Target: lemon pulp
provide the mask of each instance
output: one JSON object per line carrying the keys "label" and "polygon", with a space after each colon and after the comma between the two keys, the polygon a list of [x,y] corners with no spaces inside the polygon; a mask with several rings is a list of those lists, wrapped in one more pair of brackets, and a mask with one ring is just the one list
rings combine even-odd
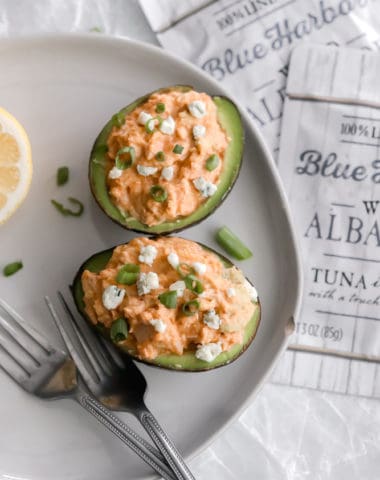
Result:
{"label": "lemon pulp", "polygon": [[0,107],[0,224],[4,222],[15,212],[27,195],[30,186],[32,175],[32,160],[30,143],[27,135],[21,124],[8,112]]}

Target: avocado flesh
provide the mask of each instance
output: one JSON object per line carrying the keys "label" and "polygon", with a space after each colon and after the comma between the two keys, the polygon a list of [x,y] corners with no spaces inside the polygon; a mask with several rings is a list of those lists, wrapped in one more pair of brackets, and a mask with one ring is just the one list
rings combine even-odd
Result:
{"label": "avocado flesh", "polygon": [[[137,232],[156,234],[166,234],[181,230],[202,220],[213,212],[223,201],[233,186],[239,174],[244,144],[244,133],[240,115],[235,105],[227,98],[214,95],[213,100],[218,108],[218,120],[230,139],[224,158],[224,167],[220,177],[217,190],[214,195],[204,202],[198,209],[188,216],[168,222],[149,227],[131,216],[124,215],[112,201],[108,193],[107,182],[107,161],[105,147],[113,126],[113,119],[109,121],[103,129],[96,140],[91,153],[89,167],[89,179],[92,192],[98,204],[109,217],[124,227]],[[124,116],[130,113],[137,107],[147,101],[154,92],[138,99],[117,113]],[[183,92],[193,89],[187,86],[175,86],[157,90],[161,92],[179,90]]]}
{"label": "avocado flesh", "polygon": [[[243,343],[235,345],[227,352],[222,352],[213,362],[206,362],[195,357],[195,351],[187,351],[182,356],[171,354],[158,356],[153,360],[149,361],[137,357],[134,352],[123,349],[121,345],[116,345],[135,360],[154,366],[172,370],[193,372],[209,370],[226,365],[230,363],[237,358],[248,348],[255,336],[260,322],[261,314],[261,307],[259,303],[252,317],[245,328],[243,339]],[[83,299],[84,294],[81,281],[81,277],[84,270],[88,270],[92,272],[98,273],[105,268],[113,253],[113,248],[98,253],[92,256],[83,263],[78,272],[73,282],[72,289],[74,300],[79,312],[89,324],[93,325],[85,313],[85,305]],[[96,327],[106,338],[110,339],[110,329],[99,323]],[[227,268],[231,267],[234,265],[227,259],[208,247],[204,247],[216,254]]]}

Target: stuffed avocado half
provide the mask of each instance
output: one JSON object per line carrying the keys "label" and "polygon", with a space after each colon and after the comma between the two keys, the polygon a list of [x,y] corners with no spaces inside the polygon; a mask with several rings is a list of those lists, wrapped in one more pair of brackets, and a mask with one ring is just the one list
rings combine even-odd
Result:
{"label": "stuffed avocado half", "polygon": [[165,237],[147,238],[140,237],[132,240],[127,244],[97,253],[84,262],[77,273],[72,286],[74,300],[81,315],[119,348],[136,360],[162,368],[180,371],[204,371],[229,364],[243,353],[255,337],[261,317],[261,308],[255,288],[231,262],[213,250],[195,242],[176,237]]}
{"label": "stuffed avocado half", "polygon": [[209,95],[197,92],[188,86],[173,86],[160,89],[138,99],[115,114],[102,130],[96,140],[90,155],[89,179],[92,192],[101,209],[112,219],[125,228],[139,232],[161,235],[181,230],[202,220],[212,213],[223,201],[233,186],[239,174],[244,144],[244,132],[239,112],[233,102],[225,97]]}

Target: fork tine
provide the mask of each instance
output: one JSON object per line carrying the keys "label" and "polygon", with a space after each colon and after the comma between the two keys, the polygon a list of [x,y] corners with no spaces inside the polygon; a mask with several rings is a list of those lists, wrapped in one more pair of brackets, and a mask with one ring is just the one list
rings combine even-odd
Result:
{"label": "fork tine", "polygon": [[99,340],[102,345],[105,354],[106,354],[113,360],[111,360],[114,365],[120,368],[124,368],[125,365],[123,360],[117,351],[117,350],[114,346],[110,344],[110,342],[101,336],[99,336]]}
{"label": "fork tine", "polygon": [[81,343],[78,339],[77,332],[75,332],[74,327],[66,318],[63,322],[61,317],[59,317],[54,307],[49,298],[50,297],[45,296],[45,301],[51,315],[71,356],[79,370],[85,381],[92,389],[96,389],[100,379],[91,362],[89,362],[88,357]]}
{"label": "fork tine", "polygon": [[9,345],[12,351],[17,350],[20,358],[18,362],[28,369],[31,365],[30,364],[32,361],[34,367],[39,366],[55,349],[49,345],[46,340],[31,327],[25,323],[18,313],[14,310],[4,301],[0,299],[0,307],[5,312],[6,316],[0,313],[0,326],[5,333],[1,335],[2,346]]}
{"label": "fork tine", "polygon": [[105,350],[98,337],[84,320],[82,317],[74,316],[67,302],[62,293],[59,290],[57,293],[60,301],[70,318],[77,328],[78,337],[86,351],[90,355],[93,362],[104,372],[108,375],[112,375],[112,374],[116,367],[116,365],[112,357],[110,357],[107,350]]}
{"label": "fork tine", "polygon": [[[40,362],[34,358],[26,348],[15,340],[13,336],[8,333],[2,326],[3,322],[3,319],[0,315],[0,345],[5,352],[28,374],[32,371],[40,366]],[[40,361],[42,361],[42,357],[40,354],[39,357]]]}
{"label": "fork tine", "polygon": [[9,336],[27,356],[33,359],[35,363],[40,364],[42,358],[52,353],[54,349],[44,338],[31,327],[25,323],[18,313],[5,302],[0,299],[0,306],[7,315],[7,318],[0,314],[0,325]]}
{"label": "fork tine", "polygon": [[21,384],[29,378],[30,378],[30,374],[28,370],[11,354],[9,350],[0,343],[0,366],[7,375],[8,375],[15,381],[19,384]]}

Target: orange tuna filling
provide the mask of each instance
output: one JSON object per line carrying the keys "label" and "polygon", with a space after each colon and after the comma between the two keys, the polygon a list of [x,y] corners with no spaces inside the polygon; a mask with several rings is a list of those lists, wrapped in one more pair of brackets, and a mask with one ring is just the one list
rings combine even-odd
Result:
{"label": "orange tuna filling", "polygon": [[[188,216],[196,210],[207,200],[194,185],[193,181],[200,177],[217,186],[223,166],[224,154],[228,144],[227,136],[218,121],[216,105],[208,94],[191,91],[185,93],[174,91],[168,93],[154,93],[148,101],[126,116],[125,123],[119,128],[114,127],[108,139],[109,172],[114,166],[117,152],[129,145],[135,149],[136,157],[133,167],[123,170],[119,178],[107,178],[108,189],[113,202],[122,212],[127,213],[144,224],[151,226]],[[161,133],[158,122],[154,127],[153,133],[148,133],[144,125],[139,124],[139,118],[141,111],[164,120],[171,116],[175,121],[175,128],[172,134]],[[202,118],[196,118],[189,111],[189,105],[196,100],[204,103],[206,112]],[[150,191],[153,185],[161,185],[167,193],[167,199],[163,202],[158,202],[152,198]],[[217,155],[220,161],[218,166],[212,171],[206,170],[206,160],[212,155]],[[157,168],[157,172],[148,176],[141,175],[137,169],[138,165]],[[192,131],[194,126],[205,127],[205,136],[195,139]],[[162,170],[166,167],[173,167],[173,178],[169,181],[162,177]],[[158,103],[165,104],[165,110],[162,114],[155,111]],[[157,152],[163,152],[165,160],[160,162],[156,157]],[[174,153],[173,150],[176,145],[183,147],[182,153]]]}
{"label": "orange tuna filling", "polygon": [[[83,272],[82,281],[84,293],[85,311],[93,324],[101,323],[109,328],[116,319],[123,317],[127,320],[129,331],[127,339],[118,344],[134,351],[142,359],[152,360],[159,355],[170,353],[180,355],[189,350],[195,350],[196,346],[211,343],[220,343],[222,351],[228,351],[233,345],[242,343],[244,329],[257,307],[251,300],[245,285],[245,277],[236,267],[226,269],[217,255],[188,240],[172,237],[153,240],[143,237],[134,239],[126,245],[116,247],[106,268],[97,274],[87,270]],[[182,297],[178,297],[176,308],[167,308],[159,300],[158,295],[168,291],[170,286],[181,279],[180,273],[168,263],[168,255],[172,252],[177,252],[180,261],[192,265],[194,261],[206,265],[206,271],[202,274],[196,274],[203,286],[204,291],[200,296],[185,288]],[[159,287],[146,294],[138,295],[137,285],[117,284],[116,277],[119,270],[125,263],[139,264],[141,273],[154,272],[158,275]],[[120,305],[110,310],[104,307],[102,296],[105,289],[111,285],[116,285],[126,292]],[[139,261],[142,247],[148,245],[155,247],[157,254],[151,266]],[[191,316],[185,316],[182,310],[183,304],[194,299],[199,302],[199,310]],[[216,329],[207,325],[203,320],[212,309],[220,317],[220,326]],[[165,324],[165,331],[159,333],[151,322],[158,319]],[[234,291],[234,297],[229,296],[231,287]]]}

